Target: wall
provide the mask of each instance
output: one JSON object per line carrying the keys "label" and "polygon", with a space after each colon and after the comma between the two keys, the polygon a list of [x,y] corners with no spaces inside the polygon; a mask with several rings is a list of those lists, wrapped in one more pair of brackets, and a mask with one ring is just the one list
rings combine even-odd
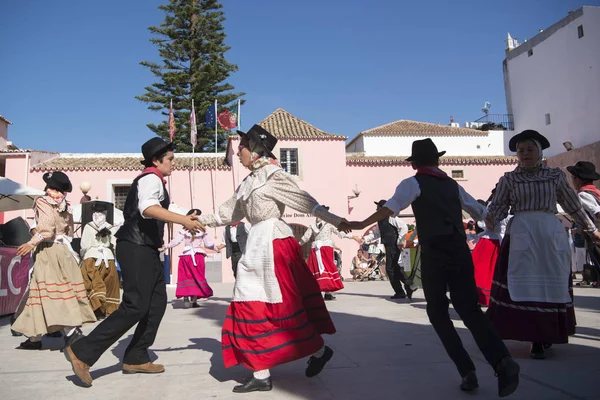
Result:
{"label": "wall", "polygon": [[0,120],[0,149],[4,149],[7,147],[8,133],[8,123],[4,122],[5,121]]}
{"label": "wall", "polygon": [[[448,156],[479,156],[502,155],[507,154],[508,147],[505,143],[505,136],[509,138],[514,132],[494,131],[489,131],[487,135],[483,136],[440,136],[432,137],[432,139],[440,151],[446,151]],[[364,136],[364,151],[366,156],[408,156],[411,154],[412,144],[415,140],[423,139],[423,136]]]}
{"label": "wall", "polygon": [[[593,163],[596,167],[596,171],[600,171],[600,141],[592,144],[579,148],[567,152],[567,151],[554,156],[547,159],[547,166],[555,168],[561,168],[570,176],[566,169],[567,166],[575,165],[579,161],[588,161]],[[595,181],[595,185],[600,188],[600,181]]]}
{"label": "wall", "polygon": [[[551,146],[545,153],[546,157],[564,152],[563,142],[569,141],[577,148],[597,141],[600,121],[600,48],[600,7],[584,7],[582,12],[577,11],[567,18],[508,53],[505,71],[505,78],[508,82],[507,87],[507,106],[512,109],[516,132],[526,129],[536,129],[550,140]],[[580,24],[584,26],[584,35],[580,40],[577,29]],[[545,117],[548,112],[552,123],[546,126]],[[533,49],[533,55],[529,58],[527,49]]]}

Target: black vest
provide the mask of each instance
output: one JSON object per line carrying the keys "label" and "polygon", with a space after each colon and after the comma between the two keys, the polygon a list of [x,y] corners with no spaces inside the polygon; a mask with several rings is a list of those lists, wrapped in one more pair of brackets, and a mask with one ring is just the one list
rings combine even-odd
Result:
{"label": "black vest", "polygon": [[[242,222],[237,225],[236,236],[237,243],[241,252],[244,253],[247,239],[247,234],[244,223]],[[230,259],[232,252],[232,244],[235,244],[231,240],[231,227],[232,226],[228,225],[225,230],[226,252],[226,257]]]}
{"label": "black vest", "polygon": [[[165,223],[152,218],[146,219],[140,214],[138,206],[138,180],[149,174],[147,173],[137,177],[133,182],[128,193],[123,211],[125,222],[117,232],[115,236],[118,240],[127,241],[139,245],[145,245],[157,249],[163,246],[164,228]],[[163,208],[168,209],[170,203],[170,199],[166,188],[163,184],[164,192],[164,199],[160,204]]]}
{"label": "black vest", "polygon": [[416,221],[419,242],[424,245],[428,245],[435,241],[435,236],[450,235],[460,235],[466,239],[466,236],[462,220],[462,207],[459,193],[458,184],[452,178],[440,178],[424,174],[417,174],[415,177],[419,185],[421,193],[417,199],[411,204]]}
{"label": "black vest", "polygon": [[398,240],[398,232],[396,228],[389,222],[389,217],[387,217],[382,220],[378,222],[378,226],[380,234],[381,239],[381,243],[385,246],[386,245],[396,245]]}

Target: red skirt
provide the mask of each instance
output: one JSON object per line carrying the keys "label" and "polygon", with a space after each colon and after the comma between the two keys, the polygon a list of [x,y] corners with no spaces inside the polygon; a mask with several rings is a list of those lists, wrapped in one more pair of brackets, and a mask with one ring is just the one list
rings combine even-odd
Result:
{"label": "red skirt", "polygon": [[[487,311],[492,323],[504,339],[553,344],[559,344],[568,343],[568,336],[575,334],[576,323],[573,303],[515,302],[511,300],[507,284],[507,278],[510,236],[506,235],[502,243],[492,285],[490,306]],[[573,300],[572,282],[569,276],[569,292]]]}
{"label": "red skirt", "polygon": [[320,248],[321,255],[324,266],[324,270],[322,274],[319,271],[319,267],[315,249],[311,250],[308,261],[308,266],[317,281],[322,292],[334,292],[344,288],[339,272],[335,264],[334,251],[332,247],[328,246],[325,246]]}
{"label": "red skirt", "polygon": [[231,367],[240,364],[254,371],[266,369],[308,356],[319,350],[325,344],[321,334],[334,334],[336,330],[323,300],[319,286],[304,261],[301,248],[296,240],[291,238],[273,240],[275,272],[281,290],[283,302],[276,304],[265,303],[257,301],[241,302],[231,302],[227,312],[222,332],[222,350],[225,367]]}
{"label": "red skirt", "polygon": [[475,280],[479,297],[478,304],[485,306],[489,306],[490,302],[490,296],[494,271],[499,252],[500,244],[498,240],[484,238],[480,238],[471,254],[473,259]]}
{"label": "red skirt", "polygon": [[180,298],[188,296],[194,296],[200,298],[208,298],[213,296],[213,291],[206,280],[205,273],[206,268],[205,263],[205,255],[201,253],[195,253],[195,266],[190,255],[183,255],[179,257],[178,272],[178,279],[176,291],[176,298]]}

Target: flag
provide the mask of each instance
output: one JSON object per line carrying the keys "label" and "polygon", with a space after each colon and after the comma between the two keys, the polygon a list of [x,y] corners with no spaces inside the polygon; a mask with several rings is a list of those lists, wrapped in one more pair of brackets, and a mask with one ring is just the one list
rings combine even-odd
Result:
{"label": "flag", "polygon": [[216,121],[215,108],[214,106],[210,106],[207,111],[205,117],[205,122],[207,127],[215,127],[216,125]]}
{"label": "flag", "polygon": [[169,133],[170,141],[172,142],[176,131],[175,122],[172,104],[172,100],[171,99],[170,106],[170,110],[168,123],[169,129]]}
{"label": "flag", "polygon": [[218,120],[221,127],[226,130],[231,130],[238,126],[238,122],[239,108],[237,103],[224,111],[218,114]]}
{"label": "flag", "polygon": [[195,112],[194,106],[194,102],[192,99],[192,106],[190,118],[190,130],[191,128],[190,136],[191,134],[190,139],[192,146],[196,147],[197,139],[197,130]]}

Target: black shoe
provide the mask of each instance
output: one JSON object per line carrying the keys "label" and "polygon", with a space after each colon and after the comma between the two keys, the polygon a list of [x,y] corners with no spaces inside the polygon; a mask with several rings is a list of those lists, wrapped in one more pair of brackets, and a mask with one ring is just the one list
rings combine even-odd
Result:
{"label": "black shoe", "polygon": [[26,340],[19,345],[18,349],[31,350],[41,350],[42,346],[42,342],[41,341],[33,342],[29,339]]}
{"label": "black shoe", "polygon": [[544,345],[541,343],[532,343],[531,349],[530,351],[530,355],[532,359],[536,359],[541,360],[546,358]]}
{"label": "black shoe", "polygon": [[66,347],[71,346],[76,342],[82,338],[84,337],[84,335],[80,328],[76,328],[76,330],[69,336],[65,336],[64,339],[65,344],[63,348],[62,347],[61,352],[63,352]]}
{"label": "black shoe", "polygon": [[478,380],[478,379],[474,370],[472,370],[462,377],[462,382],[460,386],[460,389],[464,391],[472,391],[478,388],[479,387]]}
{"label": "black shoe", "polygon": [[105,313],[100,310],[96,310],[94,313],[98,321],[100,321],[106,318],[106,317]]}
{"label": "black shoe", "polygon": [[334,295],[330,293],[326,293],[324,296],[324,300],[328,301],[330,300],[334,300],[337,298],[333,296]]}
{"label": "black shoe", "polygon": [[413,289],[412,290],[410,286],[406,286],[408,287],[405,287],[407,299],[412,300],[412,297],[413,293],[417,291],[418,289],[419,288]]}
{"label": "black shoe", "polygon": [[258,379],[253,376],[247,380],[244,384],[236,386],[232,389],[234,393],[246,393],[256,391],[268,391],[272,390],[272,382],[270,377],[263,379]]}
{"label": "black shoe", "polygon": [[519,384],[519,378],[520,366],[510,357],[506,355],[498,364],[495,369],[498,380],[498,393],[500,397],[505,397],[510,395],[515,392]]}
{"label": "black shoe", "polygon": [[544,343],[543,345],[543,349],[546,350],[551,348],[552,346],[552,344],[550,343]]}
{"label": "black shoe", "polygon": [[395,295],[390,297],[390,299],[404,299],[406,298],[406,294],[404,293],[396,293]]}
{"label": "black shoe", "polygon": [[318,358],[313,355],[309,358],[308,363],[308,367],[306,368],[305,375],[308,377],[313,377],[317,375],[321,372],[325,365],[332,357],[334,353],[332,349],[325,345],[325,350],[323,355]]}

